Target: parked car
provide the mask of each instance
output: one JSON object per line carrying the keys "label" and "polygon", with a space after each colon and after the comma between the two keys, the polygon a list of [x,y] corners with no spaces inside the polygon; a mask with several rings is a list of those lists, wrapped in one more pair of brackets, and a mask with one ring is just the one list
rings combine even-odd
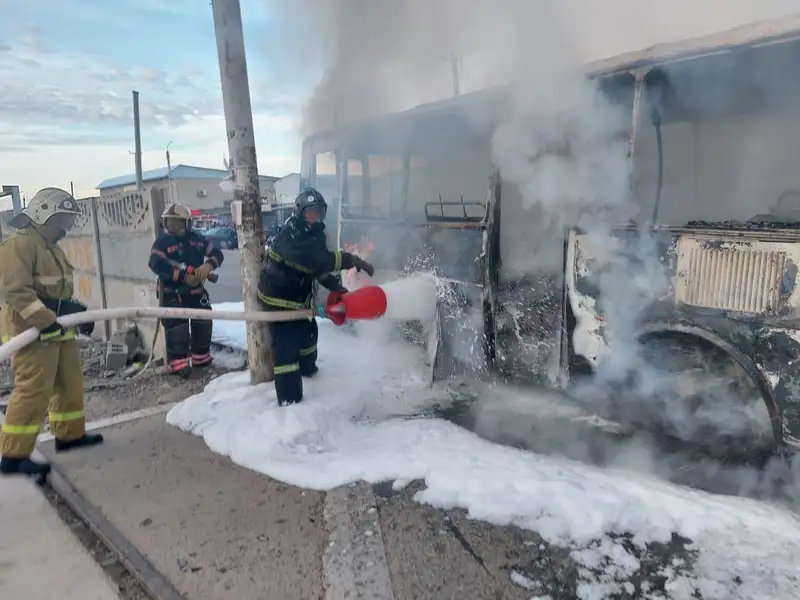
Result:
{"label": "parked car", "polygon": [[208,229],[204,234],[205,238],[222,249],[234,249],[238,248],[238,236],[235,229],[223,227]]}

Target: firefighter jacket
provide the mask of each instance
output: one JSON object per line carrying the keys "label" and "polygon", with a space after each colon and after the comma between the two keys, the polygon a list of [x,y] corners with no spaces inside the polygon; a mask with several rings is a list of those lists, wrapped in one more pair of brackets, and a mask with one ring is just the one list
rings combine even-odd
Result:
{"label": "firefighter jacket", "polygon": [[[56,317],[74,310],[59,310],[62,304],[66,307],[74,292],[73,268],[60,246],[56,243],[48,243],[33,225],[19,231],[0,246],[0,293],[3,297],[3,304],[0,310],[0,330],[4,341],[32,327],[42,330],[56,323]],[[47,337],[51,341],[61,341],[74,338],[74,330],[69,329],[64,335]]]}
{"label": "firefighter jacket", "polygon": [[217,269],[224,261],[224,256],[220,249],[207,240],[202,234],[190,230],[183,236],[176,236],[166,232],[161,233],[152,246],[148,266],[158,277],[162,293],[166,296],[173,295],[179,296],[196,294],[202,292],[202,286],[192,288],[185,283],[185,278],[188,273],[188,267],[196,268],[208,261]]}
{"label": "firefighter jacket", "polygon": [[258,290],[258,297],[267,310],[297,310],[311,307],[313,296],[313,287],[316,280],[332,291],[343,291],[342,287],[334,273],[354,267],[358,259],[348,252],[328,250],[323,223],[311,228],[294,215],[280,229],[267,252],[266,262],[260,274]]}

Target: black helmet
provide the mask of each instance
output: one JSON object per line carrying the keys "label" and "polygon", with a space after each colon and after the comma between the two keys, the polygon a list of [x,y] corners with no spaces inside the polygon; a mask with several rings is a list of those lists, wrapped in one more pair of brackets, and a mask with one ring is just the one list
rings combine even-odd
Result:
{"label": "black helmet", "polygon": [[295,203],[295,214],[301,217],[305,209],[312,207],[317,208],[321,214],[321,219],[325,218],[327,210],[327,204],[324,197],[318,190],[309,187],[301,192],[296,198]]}

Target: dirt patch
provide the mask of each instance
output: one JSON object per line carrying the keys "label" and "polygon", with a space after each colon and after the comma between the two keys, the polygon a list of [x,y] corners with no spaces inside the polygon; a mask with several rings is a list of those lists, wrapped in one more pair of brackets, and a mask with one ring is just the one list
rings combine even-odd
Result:
{"label": "dirt patch", "polygon": [[[94,421],[182,400],[194,394],[202,391],[209,381],[221,375],[232,371],[232,369],[213,366],[202,370],[196,370],[188,380],[182,380],[168,373],[163,365],[153,364],[138,376],[126,377],[123,371],[114,372],[105,370],[105,343],[100,341],[81,342],[81,352],[85,386],[85,404],[87,421]],[[12,388],[10,362],[0,363],[0,411],[4,410]],[[226,360],[230,364],[230,353]]]}
{"label": "dirt patch", "polygon": [[101,419],[182,400],[201,391],[213,378],[230,371],[226,369],[213,368],[195,372],[189,380],[183,380],[166,372],[163,367],[152,367],[140,377],[112,387],[99,386],[93,390],[90,385],[98,381],[87,379],[87,386],[91,391],[86,391],[85,400],[87,421]]}
{"label": "dirt patch", "polygon": [[40,487],[46,498],[56,510],[59,516],[85,548],[90,555],[103,570],[117,588],[121,600],[153,600],[153,598],[130,572],[121,563],[118,556],[99,539],[90,528],[48,484]]}

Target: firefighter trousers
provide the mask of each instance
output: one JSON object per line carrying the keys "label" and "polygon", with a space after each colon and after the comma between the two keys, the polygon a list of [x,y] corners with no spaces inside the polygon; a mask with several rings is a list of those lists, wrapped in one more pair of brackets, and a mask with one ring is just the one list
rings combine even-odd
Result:
{"label": "firefighter trousers", "polygon": [[[213,328],[213,321],[209,320],[183,319],[163,319],[162,324],[164,328],[165,336],[167,360],[170,371],[177,372],[192,366],[200,367],[209,364],[212,359],[210,350]],[[189,295],[165,294],[162,305],[168,307],[203,309],[211,310],[207,293],[203,288],[198,288],[201,293]]]}
{"label": "firefighter trousers", "polygon": [[0,455],[10,458],[27,458],[32,453],[46,413],[49,411],[50,430],[57,439],[69,441],[82,437],[85,433],[84,386],[80,352],[77,342],[71,340],[59,342],[36,342],[20,350],[12,358],[13,388],[0,435]]}
{"label": "firefighter trousers", "polygon": [[275,387],[279,405],[286,405],[302,401],[303,396],[302,377],[312,377],[316,372],[318,329],[316,319],[295,321],[270,323],[269,327],[271,336],[274,365]]}

